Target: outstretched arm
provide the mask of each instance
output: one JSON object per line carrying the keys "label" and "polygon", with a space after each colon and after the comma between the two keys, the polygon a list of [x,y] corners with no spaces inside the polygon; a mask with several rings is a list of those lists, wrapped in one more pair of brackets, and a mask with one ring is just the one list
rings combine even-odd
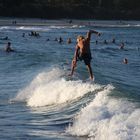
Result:
{"label": "outstretched arm", "polygon": [[87,39],[90,40],[91,38],[91,34],[94,33],[98,35],[98,36],[102,35],[100,33],[94,30],[89,30],[87,33]]}

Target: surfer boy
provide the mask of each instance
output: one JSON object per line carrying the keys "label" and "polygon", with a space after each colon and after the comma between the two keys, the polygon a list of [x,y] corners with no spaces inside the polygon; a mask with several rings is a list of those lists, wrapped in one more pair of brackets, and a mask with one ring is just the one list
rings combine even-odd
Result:
{"label": "surfer boy", "polygon": [[81,35],[77,37],[77,42],[75,51],[73,60],[72,61],[71,73],[70,75],[72,76],[76,67],[77,61],[79,60],[83,60],[85,64],[87,67],[88,71],[90,75],[90,79],[93,80],[93,76],[92,69],[90,64],[92,57],[91,58],[90,44],[91,34],[94,33],[98,35],[99,37],[100,35],[100,33],[96,31],[92,30],[89,30],[87,33],[86,37],[82,36]]}

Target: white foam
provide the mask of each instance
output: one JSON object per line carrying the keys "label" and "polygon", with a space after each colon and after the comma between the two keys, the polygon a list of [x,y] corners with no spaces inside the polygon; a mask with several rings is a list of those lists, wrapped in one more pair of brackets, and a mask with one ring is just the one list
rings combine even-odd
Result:
{"label": "white foam", "polygon": [[47,27],[42,26],[44,27],[38,26],[21,26],[19,27],[15,27],[16,30],[20,30],[33,31],[49,31],[51,29]]}
{"label": "white foam", "polygon": [[0,30],[20,30],[33,31],[31,30],[36,31],[49,31],[52,29],[50,27],[44,26],[2,26],[1,28],[0,26]]}
{"label": "white foam", "polygon": [[53,26],[49,26],[49,28],[54,29],[63,29],[68,27],[66,26],[61,26],[51,25]]}
{"label": "white foam", "polygon": [[72,101],[78,98],[83,96],[88,93],[101,88],[101,86],[96,84],[84,83],[80,80],[74,81],[66,81],[63,77],[63,76],[65,72],[62,70],[58,68],[54,68],[49,71],[46,71],[42,72],[36,76],[34,80],[31,83],[31,84],[24,89],[19,92],[15,99],[15,100],[20,101],[26,101],[28,106],[34,107],[50,105],[55,104],[59,104]]}
{"label": "white foam", "polygon": [[140,24],[138,24],[134,26],[139,27],[140,27]]}
{"label": "white foam", "polygon": [[86,26],[84,25],[75,25],[71,26],[71,28],[82,28]]}
{"label": "white foam", "polygon": [[9,29],[9,27],[7,26],[1,26],[0,29],[1,30]]}
{"label": "white foam", "polygon": [[140,138],[140,117],[139,119],[140,113],[140,109],[136,109],[133,103],[131,103],[127,101],[117,99],[113,99],[108,96],[108,95],[113,89],[113,88],[110,84],[105,90],[98,93],[93,101],[79,112],[79,113],[75,118],[73,124],[68,127],[66,131],[66,132],[72,134],[70,135],[83,136],[87,136],[88,139],[93,140],[139,140]]}

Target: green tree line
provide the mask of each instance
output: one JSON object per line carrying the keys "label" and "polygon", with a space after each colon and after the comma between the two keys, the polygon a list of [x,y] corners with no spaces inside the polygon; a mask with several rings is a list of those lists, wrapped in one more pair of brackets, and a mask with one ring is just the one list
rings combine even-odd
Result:
{"label": "green tree line", "polygon": [[89,18],[96,19],[140,19],[140,1],[138,0],[79,0],[29,0],[0,0],[0,16],[9,17],[22,17],[43,18],[54,19],[63,18],[70,18],[89,19]]}

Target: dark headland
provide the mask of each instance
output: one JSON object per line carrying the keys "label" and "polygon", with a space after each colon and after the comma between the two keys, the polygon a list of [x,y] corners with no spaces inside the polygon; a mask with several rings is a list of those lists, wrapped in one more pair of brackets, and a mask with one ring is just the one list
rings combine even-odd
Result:
{"label": "dark headland", "polygon": [[139,0],[88,0],[83,0],[79,1],[73,0],[0,0],[0,17],[5,17],[32,18],[54,19],[88,19],[115,20],[140,20],[140,4]]}

